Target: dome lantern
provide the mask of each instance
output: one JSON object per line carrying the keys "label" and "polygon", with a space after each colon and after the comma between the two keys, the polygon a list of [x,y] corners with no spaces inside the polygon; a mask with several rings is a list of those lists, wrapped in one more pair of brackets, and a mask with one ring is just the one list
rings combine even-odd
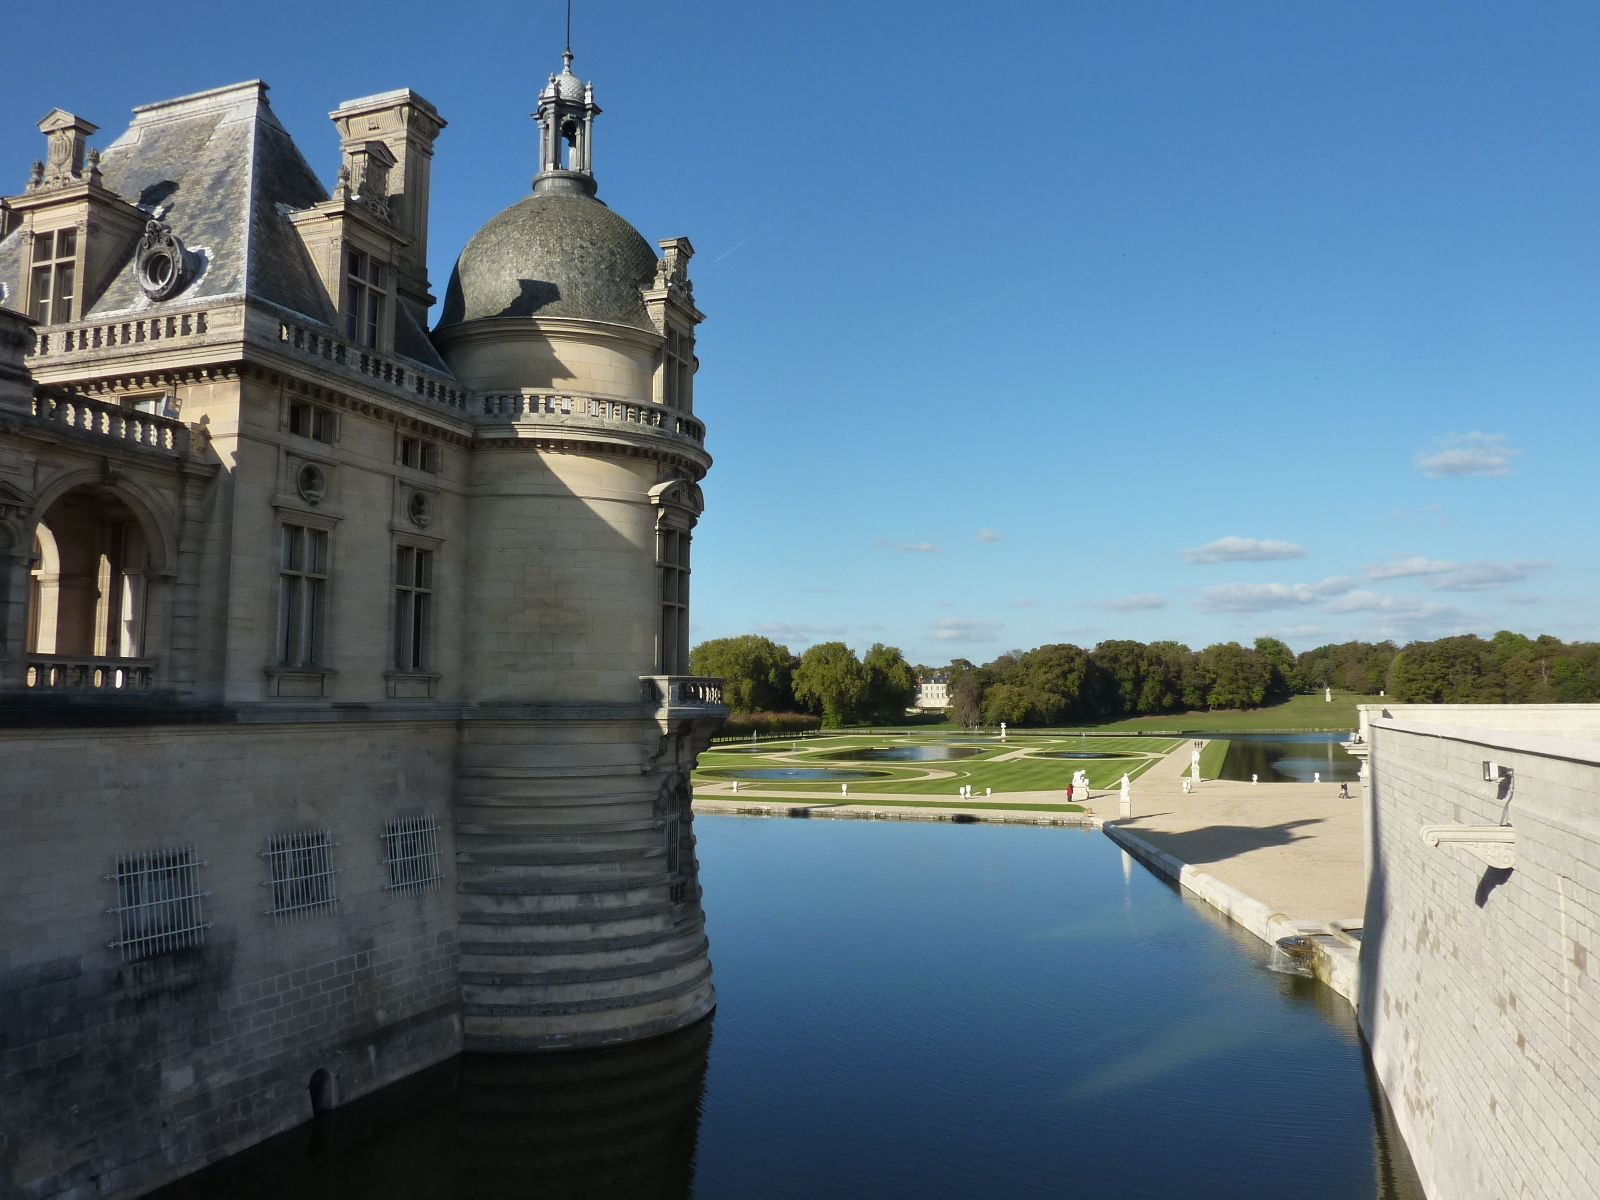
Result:
{"label": "dome lantern", "polygon": [[541,131],[540,170],[533,180],[534,195],[564,192],[593,196],[597,189],[592,168],[593,120],[601,111],[594,101],[592,83],[584,83],[571,70],[573,55],[569,47],[563,54],[563,70],[558,74],[553,74],[540,96],[535,118],[539,122]]}

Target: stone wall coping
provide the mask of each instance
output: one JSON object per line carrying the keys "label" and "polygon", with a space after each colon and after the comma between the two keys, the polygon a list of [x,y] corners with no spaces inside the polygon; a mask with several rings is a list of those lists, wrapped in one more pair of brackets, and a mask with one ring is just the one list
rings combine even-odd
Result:
{"label": "stone wall coping", "polygon": [[1370,728],[1391,730],[1414,735],[1468,743],[1492,749],[1506,750],[1600,767],[1600,739],[1564,738],[1479,727],[1447,725],[1375,717],[1370,720]]}

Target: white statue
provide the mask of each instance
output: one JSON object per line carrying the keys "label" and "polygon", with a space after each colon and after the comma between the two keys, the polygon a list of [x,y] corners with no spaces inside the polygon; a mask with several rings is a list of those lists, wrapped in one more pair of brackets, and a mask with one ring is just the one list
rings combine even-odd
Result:
{"label": "white statue", "polygon": [[1129,776],[1125,773],[1120,780],[1119,793],[1119,813],[1124,818],[1132,817],[1130,783]]}
{"label": "white statue", "polygon": [[1252,774],[1251,779],[1252,786],[1258,783],[1258,777],[1256,774]]}
{"label": "white statue", "polygon": [[1003,720],[1000,724],[1000,736],[1002,741],[1006,740],[1007,724]]}
{"label": "white statue", "polygon": [[1331,702],[1332,697],[1331,694],[1331,687],[1325,687],[1325,702]]}
{"label": "white statue", "polygon": [[1314,777],[1313,782],[1319,784],[1320,784],[1320,772],[1314,772]]}
{"label": "white statue", "polygon": [[848,784],[841,784],[841,792],[842,796],[848,796]]}

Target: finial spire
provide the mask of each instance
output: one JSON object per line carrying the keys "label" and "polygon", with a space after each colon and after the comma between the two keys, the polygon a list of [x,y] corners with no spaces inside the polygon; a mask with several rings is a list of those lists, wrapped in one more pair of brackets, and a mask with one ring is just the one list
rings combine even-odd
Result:
{"label": "finial spire", "polygon": [[564,62],[569,70],[573,56],[571,48],[571,15],[572,9],[571,0],[567,0],[566,11],[566,29]]}

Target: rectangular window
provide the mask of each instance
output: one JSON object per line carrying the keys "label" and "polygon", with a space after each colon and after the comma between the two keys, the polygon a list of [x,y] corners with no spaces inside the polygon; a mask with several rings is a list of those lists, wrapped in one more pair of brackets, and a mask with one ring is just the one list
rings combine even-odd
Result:
{"label": "rectangular window", "polygon": [[123,962],[139,961],[201,943],[210,922],[204,919],[203,898],[211,894],[198,889],[198,868],[206,864],[199,861],[193,846],[117,857],[115,871],[104,878],[117,884],[117,906],[107,911],[119,918],[119,938],[109,945],[120,950]]}
{"label": "rectangular window", "polygon": [[663,350],[663,401],[666,405],[686,411],[692,408],[693,349],[694,340],[669,327]]}
{"label": "rectangular window", "polygon": [[658,564],[661,593],[661,616],[658,648],[659,670],[662,675],[686,674],[688,658],[689,549],[690,536],[689,532],[663,528],[658,531]]}
{"label": "rectangular window", "polygon": [[344,292],[344,313],[345,333],[348,338],[370,348],[378,348],[384,308],[385,269],[383,264],[372,259],[370,255],[359,251],[349,251],[346,255],[346,278]]}
{"label": "rectangular window", "polygon": [[63,323],[72,320],[75,295],[76,257],[76,229],[69,229],[51,233],[36,234],[33,242],[30,315],[41,324]]}
{"label": "rectangular window", "polygon": [[269,838],[269,849],[263,856],[269,858],[272,905],[268,912],[281,920],[293,920],[331,909],[337,904],[332,850],[335,845],[328,830],[276,833]]}
{"label": "rectangular window", "polygon": [[435,444],[419,438],[403,437],[401,441],[401,461],[404,466],[437,474],[439,468],[439,451]]}
{"label": "rectangular window", "polygon": [[395,600],[395,668],[400,671],[423,671],[427,669],[431,655],[433,551],[400,545],[396,555]]}
{"label": "rectangular window", "polygon": [[328,563],[328,536],[325,531],[287,524],[280,529],[280,601],[278,647],[279,664],[290,667],[308,667],[319,665],[323,658],[322,631],[324,622]]}
{"label": "rectangular window", "polygon": [[424,814],[393,819],[387,822],[382,836],[385,846],[385,862],[389,871],[387,890],[414,892],[435,890],[441,878],[437,842],[438,825],[432,816]]}
{"label": "rectangular window", "polygon": [[329,410],[313,404],[293,401],[289,406],[289,431],[294,434],[331,444],[334,440],[335,426],[335,414]]}

